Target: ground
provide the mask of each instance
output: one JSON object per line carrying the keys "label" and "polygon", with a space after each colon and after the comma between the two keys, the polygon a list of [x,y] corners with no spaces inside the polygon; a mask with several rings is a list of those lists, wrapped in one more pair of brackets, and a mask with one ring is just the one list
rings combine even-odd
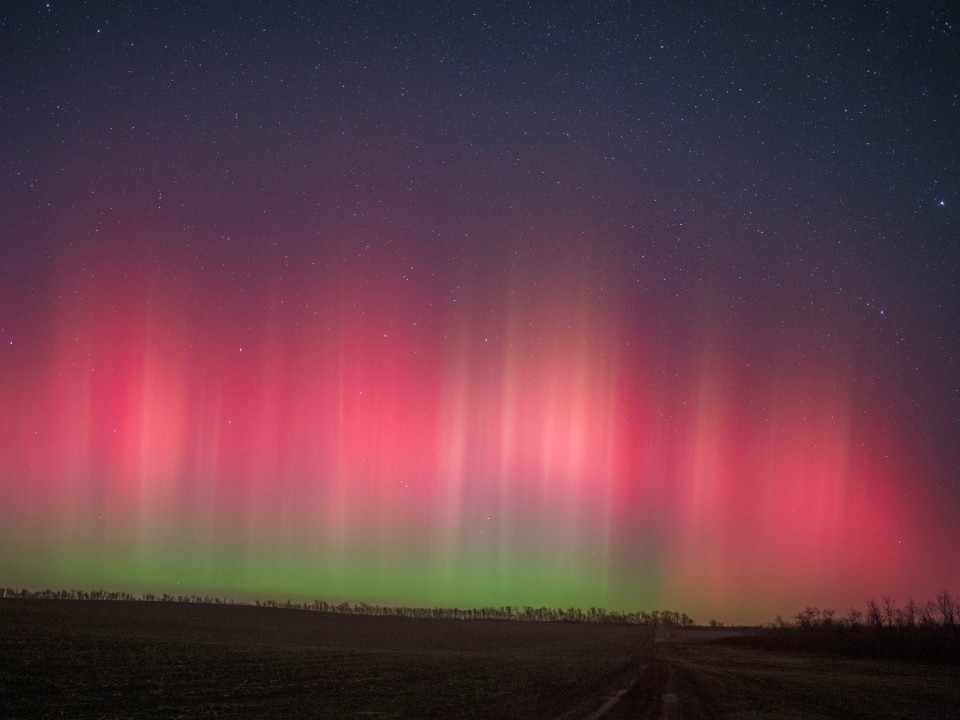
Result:
{"label": "ground", "polygon": [[960,667],[837,659],[716,645],[719,630],[699,629],[654,632],[639,626],[435,620],[351,616],[282,609],[166,603],[23,600],[0,599],[0,707],[4,718],[169,718],[173,717],[422,718],[543,718],[547,720],[620,720],[627,718],[955,718],[960,702]]}

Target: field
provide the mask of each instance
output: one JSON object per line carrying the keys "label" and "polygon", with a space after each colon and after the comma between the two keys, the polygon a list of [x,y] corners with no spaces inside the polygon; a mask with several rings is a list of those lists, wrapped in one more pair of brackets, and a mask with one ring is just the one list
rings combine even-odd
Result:
{"label": "field", "polygon": [[960,702],[960,667],[828,658],[721,645],[710,642],[730,632],[701,629],[657,631],[637,626],[407,619],[342,615],[292,610],[194,604],[0,599],[0,716],[7,718],[210,718],[214,717],[381,718],[540,718],[557,720],[647,718],[955,718]]}
{"label": "field", "polygon": [[876,660],[839,658],[798,653],[774,652],[746,647],[729,646],[708,642],[723,635],[723,631],[691,629],[671,631],[666,644],[658,645],[659,661],[667,666],[660,672],[668,678],[668,696],[676,705],[675,711],[664,713],[664,717],[697,718],[804,718],[859,718],[875,720],[890,718],[957,718],[960,705],[960,667],[953,665],[928,665]]}
{"label": "field", "polygon": [[413,718],[550,718],[592,701],[634,670],[652,639],[651,631],[635,626],[408,619],[327,614],[307,611],[175,603],[22,600],[0,599],[0,717],[166,718],[182,717]]}

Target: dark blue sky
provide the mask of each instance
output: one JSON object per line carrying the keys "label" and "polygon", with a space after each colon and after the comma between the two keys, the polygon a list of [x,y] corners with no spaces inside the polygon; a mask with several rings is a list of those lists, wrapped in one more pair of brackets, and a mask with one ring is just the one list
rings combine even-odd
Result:
{"label": "dark blue sky", "polygon": [[[266,298],[296,326],[301,308],[317,273],[354,278],[375,290],[385,278],[399,279],[439,334],[453,302],[491,309],[518,284],[548,305],[541,290],[575,277],[616,317],[624,346],[649,347],[653,379],[694,372],[703,353],[722,352],[741,403],[764,405],[760,380],[783,375],[818,402],[836,385],[814,383],[816,377],[842,377],[851,390],[854,423],[869,427],[869,447],[916,468],[897,490],[936,507],[934,523],[951,528],[960,516],[960,13],[949,2],[625,2],[369,3],[15,2],[0,6],[0,331],[8,375],[38,366],[55,348],[46,331],[75,288],[148,280],[225,315],[224,327],[256,324]],[[492,312],[479,324],[495,334],[501,318]]]}

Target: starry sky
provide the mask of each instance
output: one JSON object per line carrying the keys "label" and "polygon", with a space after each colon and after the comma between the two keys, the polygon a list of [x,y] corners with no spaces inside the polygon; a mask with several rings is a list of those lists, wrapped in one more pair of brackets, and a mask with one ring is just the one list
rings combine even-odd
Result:
{"label": "starry sky", "polygon": [[436,2],[14,2],[0,6],[0,583],[13,587],[79,587],[417,605],[539,605],[684,610],[699,620],[762,621],[814,604],[844,610],[870,596],[917,597],[960,588],[960,13],[949,2]]}

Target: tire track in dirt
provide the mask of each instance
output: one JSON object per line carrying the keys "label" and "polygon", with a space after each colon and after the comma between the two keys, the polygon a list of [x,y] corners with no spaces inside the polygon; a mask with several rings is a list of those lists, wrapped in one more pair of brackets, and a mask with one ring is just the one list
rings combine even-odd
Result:
{"label": "tire track in dirt", "polygon": [[624,702],[635,695],[637,686],[641,679],[645,677],[649,660],[653,651],[653,642],[648,640],[637,647],[624,658],[625,662],[621,669],[611,676],[603,689],[585,698],[567,711],[552,720],[607,720],[616,717]]}
{"label": "tire track in dirt", "polygon": [[605,697],[605,701],[603,705],[595,711],[587,715],[583,716],[582,720],[604,720],[610,716],[611,711],[615,708],[633,691],[639,678],[635,678],[629,685],[622,689],[617,691],[612,695]]}
{"label": "tire track in dirt", "polygon": [[681,705],[677,682],[676,673],[672,665],[667,665],[667,677],[661,695],[661,707],[659,715],[660,720],[682,720]]}
{"label": "tire track in dirt", "polygon": [[638,666],[632,679],[619,690],[604,696],[602,704],[591,711],[565,716],[563,720],[574,718],[581,720],[699,720],[713,716],[689,672],[675,666],[669,659],[664,644],[670,641],[670,634],[658,632],[655,644],[648,647],[644,663]]}

